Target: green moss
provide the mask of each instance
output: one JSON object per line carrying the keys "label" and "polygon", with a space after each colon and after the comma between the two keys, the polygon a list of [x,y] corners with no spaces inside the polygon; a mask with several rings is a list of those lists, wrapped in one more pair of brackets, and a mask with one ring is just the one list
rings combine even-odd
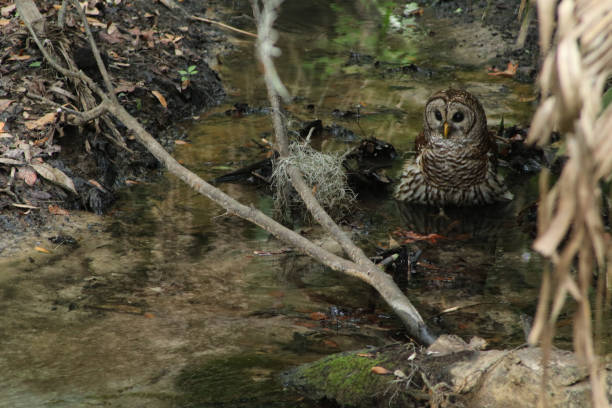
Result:
{"label": "green moss", "polygon": [[357,354],[367,352],[361,351],[332,355],[312,363],[301,366],[286,375],[286,383],[300,390],[300,392],[315,399],[327,398],[335,401],[344,406],[374,406],[374,396],[388,386],[394,377],[378,375],[371,372],[372,367],[379,365],[391,370],[393,368],[381,358],[372,358],[362,357]]}

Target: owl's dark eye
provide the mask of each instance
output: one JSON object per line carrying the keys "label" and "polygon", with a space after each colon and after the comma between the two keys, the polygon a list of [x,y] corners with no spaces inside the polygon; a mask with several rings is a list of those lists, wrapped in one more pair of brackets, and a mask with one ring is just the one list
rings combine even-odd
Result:
{"label": "owl's dark eye", "polygon": [[462,121],[464,118],[464,114],[461,112],[456,112],[452,117],[452,121],[457,123]]}
{"label": "owl's dark eye", "polygon": [[438,120],[442,120],[442,115],[440,111],[439,110],[435,110],[435,118]]}

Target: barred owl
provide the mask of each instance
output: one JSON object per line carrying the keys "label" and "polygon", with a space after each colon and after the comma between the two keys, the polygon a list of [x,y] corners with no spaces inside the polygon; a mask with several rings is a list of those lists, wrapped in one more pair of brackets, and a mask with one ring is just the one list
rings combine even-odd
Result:
{"label": "barred owl", "polygon": [[429,98],[426,104],[424,116],[424,128],[415,141],[417,154],[416,163],[408,162],[404,167],[395,191],[396,199],[407,202],[440,206],[451,205],[463,206],[489,204],[500,201],[510,201],[513,197],[496,171],[496,145],[488,131],[486,116],[482,106],[473,95],[463,90],[447,89],[436,93]]}

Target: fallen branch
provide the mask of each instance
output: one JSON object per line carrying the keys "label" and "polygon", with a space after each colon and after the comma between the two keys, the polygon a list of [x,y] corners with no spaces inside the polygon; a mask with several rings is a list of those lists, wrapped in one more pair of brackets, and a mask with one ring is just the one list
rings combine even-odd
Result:
{"label": "fallen branch", "polygon": [[[356,275],[374,287],[401,318],[410,329],[411,334],[426,343],[434,341],[434,337],[429,333],[421,316],[408,299],[388,275],[375,265],[333,220],[317,201],[312,192],[312,186],[307,185],[300,171],[294,166],[289,166],[288,170],[293,186],[299,194],[315,220],[330,233],[335,240],[339,243],[348,257],[359,266],[364,275]],[[250,0],[257,20],[259,39],[257,44],[258,56],[263,66],[268,68],[273,66],[272,57],[274,53],[274,43],[277,36],[273,31],[272,24],[276,17],[276,9],[283,0],[266,1],[261,11],[256,0]],[[276,70],[265,69],[264,73],[268,94],[272,107],[273,122],[276,140],[281,157],[287,157],[289,153],[288,141],[282,115],[280,109],[280,98],[286,89],[277,83]]]}
{"label": "fallen branch", "polygon": [[225,24],[224,23],[209,19],[193,15],[192,15],[188,18],[195,21],[199,21],[219,26],[220,27],[233,31],[249,36],[256,38],[258,37],[256,34]]}
{"label": "fallen branch", "polygon": [[[94,113],[107,112],[111,114],[133,132],[136,139],[173,174],[200,193],[226,209],[228,213],[236,215],[257,225],[277,238],[334,270],[356,277],[373,286],[402,320],[413,338],[426,345],[431,344],[435,338],[429,331],[420,315],[390,277],[370,261],[365,255],[332,220],[318,204],[312,195],[302,193],[306,203],[313,215],[338,241],[353,262],[331,253],[265,215],[258,209],[244,205],[206,182],[180,164],[143,128],[141,124],[120,105],[112,92],[112,84],[106,83],[108,93],[104,92],[93,80],[81,71],[74,71],[61,66],[55,58],[47,52],[29,21],[24,20],[32,37],[49,64],[64,76],[81,79],[97,94],[101,102]],[[284,136],[284,126],[280,114],[279,95],[289,95],[278,78],[270,57],[272,48],[266,51],[266,81],[274,111],[273,120],[281,153],[287,153],[287,140]],[[308,189],[299,171],[294,168],[290,175],[298,191]],[[100,56],[84,14],[80,12],[81,19],[94,54]],[[274,20],[268,18],[268,22],[260,26],[267,28],[267,34],[259,37],[267,41],[275,37],[270,25]],[[104,75],[105,69],[100,58],[96,58],[98,67],[105,77],[105,82],[111,79]],[[32,0],[15,0],[18,9]],[[266,16],[266,8],[261,16]],[[76,7],[77,1],[71,0]]]}

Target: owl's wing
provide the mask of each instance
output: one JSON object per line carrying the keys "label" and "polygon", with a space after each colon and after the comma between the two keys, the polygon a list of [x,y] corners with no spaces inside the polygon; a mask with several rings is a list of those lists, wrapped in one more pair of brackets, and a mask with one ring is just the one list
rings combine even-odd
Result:
{"label": "owl's wing", "polygon": [[415,150],[417,154],[418,155],[425,146],[426,145],[426,141],[424,133],[424,131],[421,131],[417,136],[415,139]]}

